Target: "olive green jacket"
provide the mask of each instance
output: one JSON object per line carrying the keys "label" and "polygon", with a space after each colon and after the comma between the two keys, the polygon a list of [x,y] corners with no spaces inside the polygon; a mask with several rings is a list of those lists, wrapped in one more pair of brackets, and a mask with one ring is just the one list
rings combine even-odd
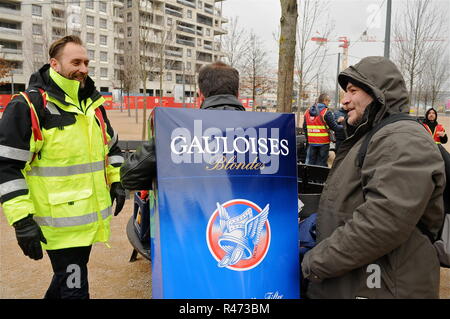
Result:
{"label": "olive green jacket", "polygon": [[325,185],[319,204],[317,224],[318,245],[307,253],[302,263],[303,274],[311,280],[307,294],[309,298],[438,298],[440,269],[436,253],[430,241],[416,226],[420,219],[433,232],[437,232],[443,220],[443,204],[442,195],[445,185],[444,164],[438,149],[429,134],[419,125],[411,121],[401,121],[385,126],[372,137],[361,170],[356,165],[357,155],[366,133],[384,118],[396,113],[409,113],[408,94],[403,77],[393,63],[381,57],[368,57],[341,73],[338,80],[344,90],[349,81],[371,93],[375,100],[367,107],[362,123],[355,129],[349,130],[349,137],[342,143]]}

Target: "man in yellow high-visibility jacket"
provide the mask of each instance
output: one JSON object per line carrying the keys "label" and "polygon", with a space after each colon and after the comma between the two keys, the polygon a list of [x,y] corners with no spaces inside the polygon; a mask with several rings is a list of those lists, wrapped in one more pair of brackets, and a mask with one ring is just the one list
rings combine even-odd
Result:
{"label": "man in yellow high-visibility jacket", "polygon": [[119,170],[123,160],[120,149],[117,145],[118,138],[108,120],[102,104],[104,99],[95,88],[94,83],[88,75],[88,56],[81,40],[75,36],[67,36],[54,42],[49,49],[50,62],[31,76],[28,89],[13,99],[7,107],[0,123],[0,191],[1,203],[9,224],[14,226],[18,242],[25,255],[36,260],[43,258],[42,247],[48,252],[54,274],[45,298],[89,298],[87,266],[93,242],[109,242],[112,201],[117,200],[114,215],[118,214],[124,205],[125,193],[120,183]]}

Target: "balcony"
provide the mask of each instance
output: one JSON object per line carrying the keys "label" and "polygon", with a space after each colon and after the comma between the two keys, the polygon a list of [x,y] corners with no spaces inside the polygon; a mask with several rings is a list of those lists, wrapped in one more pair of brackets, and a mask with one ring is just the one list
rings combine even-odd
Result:
{"label": "balcony", "polygon": [[182,9],[174,7],[170,7],[166,5],[165,10],[166,14],[172,15],[173,16],[182,18],[183,16]]}
{"label": "balcony", "polygon": [[197,14],[197,23],[205,24],[206,25],[212,27],[213,25],[213,19],[209,17],[199,14]]}
{"label": "balcony", "polygon": [[215,27],[214,30],[214,36],[218,35],[222,35],[227,34],[227,30],[226,30],[221,27]]}
{"label": "balcony", "polygon": [[12,29],[10,28],[0,27],[0,34],[11,35],[17,35],[22,36],[22,30],[20,29]]}
{"label": "balcony", "polygon": [[211,8],[205,6],[204,8],[204,12],[210,14],[210,15],[214,15],[214,10],[215,9]]}
{"label": "balcony", "polygon": [[177,0],[177,3],[188,6],[194,8],[196,8],[195,1],[196,0]]}
{"label": "balcony", "polygon": [[194,34],[195,36],[196,32],[195,29],[185,26],[181,25],[177,25],[177,30],[179,31],[186,32],[192,34]]}
{"label": "balcony", "polygon": [[176,42],[177,43],[183,45],[194,47],[195,47],[195,41],[191,41],[182,39],[178,39],[177,37]]}
{"label": "balcony", "polygon": [[209,63],[212,62],[212,54],[201,52],[197,51],[197,59],[198,61],[207,62]]}
{"label": "balcony", "polygon": [[183,57],[183,53],[182,51],[178,51],[167,49],[165,51],[165,55],[169,56],[173,56],[182,58]]}
{"label": "balcony", "polygon": [[64,0],[51,0],[51,5],[52,7],[64,10],[66,9]]}
{"label": "balcony", "polygon": [[13,9],[2,7],[0,7],[0,14],[3,14],[8,16],[9,17],[20,17],[21,15],[21,9]]}
{"label": "balcony", "polygon": [[123,8],[124,6],[124,0],[113,0],[113,5],[116,7]]}

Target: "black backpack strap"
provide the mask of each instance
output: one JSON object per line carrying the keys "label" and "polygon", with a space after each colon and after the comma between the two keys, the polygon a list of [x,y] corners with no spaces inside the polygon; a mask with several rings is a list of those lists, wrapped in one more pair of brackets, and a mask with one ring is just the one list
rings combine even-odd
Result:
{"label": "black backpack strap", "polygon": [[371,139],[375,133],[385,126],[398,121],[403,120],[408,120],[418,122],[416,118],[404,113],[398,113],[400,114],[395,114],[388,117],[384,119],[374,127],[367,133],[361,146],[358,152],[357,163],[358,168],[362,168],[368,148]]}

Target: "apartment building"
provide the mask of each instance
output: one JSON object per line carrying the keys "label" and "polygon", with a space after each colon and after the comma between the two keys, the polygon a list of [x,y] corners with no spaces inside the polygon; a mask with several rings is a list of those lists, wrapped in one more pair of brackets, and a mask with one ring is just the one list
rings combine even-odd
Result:
{"label": "apartment building", "polygon": [[[76,34],[84,41],[90,60],[90,75],[96,83],[98,89],[103,92],[110,92],[127,87],[132,93],[143,92],[144,86],[136,65],[149,73],[145,87],[148,95],[158,95],[161,88],[165,96],[174,96],[175,92],[184,89],[186,96],[192,96],[195,89],[195,76],[201,66],[216,60],[222,56],[220,45],[220,36],[227,33],[223,26],[228,20],[221,15],[222,0],[56,0],[0,0],[0,56],[10,62],[14,70],[8,81],[13,83],[14,91],[24,90],[29,76],[48,60],[48,48],[52,41],[67,34]],[[0,93],[11,93],[11,84],[0,86]],[[132,83],[124,83],[132,77]],[[134,65],[129,65],[132,60]]]}
{"label": "apartment building", "polygon": [[[144,70],[148,77],[145,87],[147,95],[158,96],[161,90],[164,96],[182,96],[184,91],[186,97],[193,97],[196,89],[196,76],[203,65],[218,60],[223,56],[220,38],[227,32],[222,25],[229,21],[221,15],[222,0],[167,0],[163,1],[155,0],[126,0],[123,9],[115,11],[123,21],[115,21],[115,29],[119,36],[115,44],[115,50],[125,50],[125,55],[120,51],[115,54],[116,78],[122,78],[125,82],[130,81],[130,69],[141,75]],[[134,84],[142,94],[144,90],[143,77],[138,78],[138,83]]]}

